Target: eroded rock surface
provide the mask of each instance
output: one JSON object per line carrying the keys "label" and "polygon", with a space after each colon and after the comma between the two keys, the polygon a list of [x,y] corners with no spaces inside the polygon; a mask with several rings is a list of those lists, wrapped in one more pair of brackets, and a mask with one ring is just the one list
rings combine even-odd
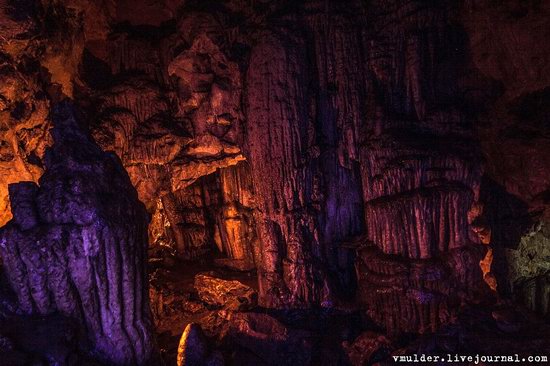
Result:
{"label": "eroded rock surface", "polygon": [[481,280],[482,274],[478,264],[482,257],[483,248],[478,246],[470,246],[450,251],[433,260],[408,260],[401,258],[397,259],[379,252],[375,247],[366,247],[358,251],[358,267],[359,301],[365,304],[370,317],[383,326],[391,334],[420,332],[425,333],[437,330],[440,326],[453,320],[462,304],[479,302],[488,297],[489,290]]}
{"label": "eroded rock surface", "polygon": [[510,286],[513,292],[519,300],[524,302],[530,309],[544,315],[548,316],[550,312],[550,231],[543,223],[521,238],[520,245],[515,249],[510,248],[506,250],[506,257],[508,265],[509,276],[507,285]]}
{"label": "eroded rock surface", "polygon": [[[306,365],[310,363],[311,351],[312,346],[308,339],[308,333],[306,332],[290,329],[274,318],[266,314],[254,313],[234,313],[230,312],[225,315],[226,323],[223,332],[223,341],[230,345],[242,347],[258,357],[256,362],[267,365],[272,365],[289,364],[296,365]],[[245,364],[255,364],[249,361]]]}
{"label": "eroded rock surface", "polygon": [[204,302],[210,305],[219,306],[223,307],[229,310],[239,311],[253,309],[257,304],[257,294],[255,290],[235,280],[231,281],[221,279],[204,274],[195,275],[194,286],[198,293],[199,298]]}
{"label": "eroded rock surface", "polygon": [[[0,4],[0,31],[3,36],[0,42],[0,225],[4,225],[11,217],[8,195],[8,185],[22,181],[37,181],[42,173],[41,160],[45,148],[50,141],[47,131],[50,125],[48,117],[50,103],[41,87],[39,77],[39,71],[28,58],[27,48],[33,49],[37,42],[32,40],[36,33],[36,26],[31,9],[25,5],[2,0]],[[34,52],[40,55],[39,50]]]}
{"label": "eroded rock surface", "polygon": [[10,186],[14,217],[0,232],[0,252],[10,284],[17,296],[19,312],[25,314],[44,315],[59,313],[77,321],[81,346],[90,354],[106,362],[119,365],[142,365],[154,358],[154,334],[149,306],[147,270],[147,214],[118,159],[111,154],[105,153],[79,128],[70,103],[62,103],[56,107],[54,114],[53,147],[46,153],[45,174],[40,178],[39,187],[33,183],[21,183]]}
{"label": "eroded rock surface", "polygon": [[384,335],[373,332],[365,332],[355,339],[352,343],[346,342],[343,346],[348,355],[350,363],[354,366],[362,366],[373,362],[379,359],[384,359],[391,349],[391,343]]}
{"label": "eroded rock surface", "polygon": [[[43,171],[45,147],[49,144],[49,105],[70,96],[82,107],[90,133],[102,149],[115,151],[152,219],[149,234],[154,266],[174,275],[194,262],[237,271],[244,278],[258,271],[260,305],[281,311],[362,307],[360,311],[390,333],[435,331],[454,319],[467,303],[488,300],[487,286],[499,297],[517,298],[542,314],[548,311],[548,277],[545,265],[549,207],[548,50],[542,46],[548,34],[548,5],[543,1],[443,1],[389,0],[225,1],[28,0],[0,2],[0,80],[0,224],[10,219],[29,234],[48,224],[60,224],[49,216],[46,222],[34,208],[41,189],[29,182],[11,187],[13,210],[7,211],[8,183],[37,181]],[[180,321],[209,318],[201,324],[209,337],[218,334],[228,320],[176,285],[158,287],[153,274],[155,310],[160,330],[181,313]],[[266,362],[277,347],[256,351],[239,344],[242,365]],[[86,224],[95,218],[63,213],[60,220]],[[516,321],[498,315],[501,328],[515,331]],[[72,202],[73,193],[56,200],[87,208],[87,200]],[[1,297],[0,314],[10,313],[10,300]],[[354,346],[370,348],[370,343],[359,338]],[[184,324],[177,324],[178,340]]]}

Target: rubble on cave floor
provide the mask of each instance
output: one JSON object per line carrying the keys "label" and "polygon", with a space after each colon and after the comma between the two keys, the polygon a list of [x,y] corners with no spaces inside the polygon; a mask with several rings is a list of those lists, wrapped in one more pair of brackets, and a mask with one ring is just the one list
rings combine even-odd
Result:
{"label": "rubble on cave floor", "polygon": [[[159,266],[151,272],[150,281],[151,305],[157,329],[158,342],[161,346],[161,352],[167,365],[175,365],[178,348],[183,331],[190,325],[201,328],[209,348],[221,351],[227,364],[244,365],[259,365],[284,364],[303,365],[316,364],[313,359],[315,354],[313,348],[328,343],[332,346],[327,348],[332,354],[327,358],[334,359],[337,365],[345,358],[340,342],[342,337],[346,338],[358,334],[356,329],[359,319],[357,313],[325,310],[274,311],[257,306],[254,299],[257,289],[257,278],[254,272],[230,271],[223,267],[213,267],[214,259],[202,263],[192,262],[178,262],[169,268]],[[218,305],[212,300],[212,296],[217,294],[221,295],[223,286],[238,291],[229,291],[224,294],[223,305]],[[242,298],[243,293],[250,297],[246,300]]]}
{"label": "rubble on cave floor", "polygon": [[[195,278],[207,275],[220,283],[239,281],[243,287],[257,290],[255,272],[239,272],[213,266],[215,258],[201,262],[185,262],[175,261],[168,266],[155,264],[150,274],[152,308],[155,319],[157,339],[166,366],[175,365],[178,359],[178,347],[187,327],[194,329],[193,342],[201,341],[205,351],[198,352],[194,357],[202,357],[213,365],[324,365],[333,366],[393,365],[392,356],[422,354],[484,354],[490,349],[492,353],[508,355],[516,353],[520,355],[538,354],[550,349],[550,325],[529,311],[510,303],[462,308],[454,320],[436,332],[418,336],[407,334],[397,337],[391,337],[352,307],[281,310],[269,310],[259,306],[245,311],[236,311],[202,301],[195,286]],[[0,359],[9,361],[11,365],[26,365],[30,362],[40,365],[48,365],[53,359],[64,365],[83,365],[98,366],[81,355],[70,336],[74,329],[69,321],[60,317],[17,317],[8,322],[3,321],[0,325]],[[2,307],[3,312],[10,312],[9,296],[2,296],[6,300]],[[189,351],[196,352],[196,346],[184,342]],[[10,292],[2,290],[5,295]]]}
{"label": "rubble on cave floor", "polygon": [[[167,365],[176,365],[178,351],[184,331],[188,327],[201,334],[193,342],[200,340],[207,351],[198,354],[218,366],[220,353],[226,365],[332,365],[336,366],[393,365],[393,356],[421,354],[484,354],[490,349],[492,353],[507,355],[516,353],[520,355],[535,354],[550,348],[550,339],[546,336],[550,330],[550,326],[528,310],[509,303],[463,307],[451,322],[436,332],[419,335],[405,334],[391,337],[353,307],[276,310],[265,309],[259,306],[241,311],[203,301],[195,287],[196,279],[207,277],[216,285],[241,283],[243,288],[256,289],[256,278],[254,272],[239,272],[214,267],[212,260],[201,263],[193,262],[177,262],[170,268],[158,267],[151,274],[151,301],[156,323],[158,339],[163,357]],[[186,343],[185,347],[193,347]]]}

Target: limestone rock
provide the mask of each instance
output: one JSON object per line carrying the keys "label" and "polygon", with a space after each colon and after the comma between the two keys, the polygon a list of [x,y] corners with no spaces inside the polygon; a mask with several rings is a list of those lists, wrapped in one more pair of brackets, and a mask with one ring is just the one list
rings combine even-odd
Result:
{"label": "limestone rock", "polygon": [[18,71],[17,61],[8,58],[0,61],[0,180],[0,225],[5,224],[11,217],[8,195],[8,185],[22,181],[37,181],[43,171],[41,160],[44,154],[45,149],[51,141],[48,132],[50,125],[48,115],[49,101],[45,98],[36,98],[36,94],[40,92],[38,82],[30,75],[26,75]]}
{"label": "limestone rock", "polygon": [[513,293],[525,304],[532,310],[547,316],[550,314],[550,231],[545,223],[539,225],[532,231],[523,236],[517,249],[507,249],[505,252],[507,259],[510,285]]}
{"label": "limestone rock", "polygon": [[178,349],[177,366],[223,366],[224,362],[222,356],[219,352],[210,352],[203,332],[201,328],[198,324],[192,323],[187,325],[181,337]]}
{"label": "limestone rock", "polygon": [[76,321],[78,325],[80,343],[89,347],[88,352],[102,361],[118,365],[143,365],[154,358],[153,328],[149,306],[146,275],[147,219],[146,212],[119,161],[113,155],[105,153],[81,131],[75,118],[73,107],[68,103],[62,103],[54,110],[54,146],[47,152],[45,173],[40,180],[40,188],[26,183],[9,187],[14,199],[15,218],[0,230],[0,251],[10,283],[17,296],[20,311],[26,314],[45,315],[59,313]]}
{"label": "limestone rock", "polygon": [[[359,300],[365,312],[391,332],[425,332],[437,329],[477,292],[483,278],[502,297],[507,290],[541,313],[548,313],[548,272],[544,266],[546,241],[535,233],[536,243],[524,241],[523,219],[549,220],[550,164],[548,120],[550,101],[547,46],[549,10],[548,2],[534,1],[310,0],[243,0],[159,1],[131,0],[0,1],[0,118],[0,225],[9,220],[8,190],[14,203],[12,225],[21,235],[66,225],[89,227],[103,212],[79,194],[90,187],[85,183],[69,184],[77,193],[61,187],[51,206],[35,183],[43,172],[44,149],[49,143],[49,105],[70,94],[83,109],[92,135],[102,149],[116,152],[153,220],[148,238],[159,255],[153,262],[158,266],[177,268],[180,260],[203,261],[238,270],[258,270],[260,304],[269,308],[286,309],[333,308]],[[491,179],[520,201],[521,215],[507,215],[507,202],[495,202],[482,191],[497,189],[486,184]],[[166,296],[170,311],[179,312],[174,297]],[[359,235],[366,249],[350,242]],[[0,315],[10,311],[1,298]],[[259,358],[249,352],[252,365]],[[131,219],[124,207],[120,216]]]}
{"label": "limestone rock", "polygon": [[343,346],[349,358],[350,363],[354,366],[361,366],[373,363],[378,352],[380,354],[379,359],[383,358],[392,348],[390,341],[383,335],[372,332],[365,332],[352,342],[344,342]]}
{"label": "limestone rock", "polygon": [[263,304],[271,307],[288,306],[306,306],[312,303],[320,303],[330,296],[325,272],[315,259],[318,254],[310,248],[319,246],[319,236],[317,219],[313,212],[313,193],[312,166],[308,158],[308,148],[313,138],[307,115],[308,98],[306,86],[308,73],[303,39],[288,40],[267,34],[253,50],[248,71],[248,133],[249,159],[260,213],[257,218],[261,240],[261,261],[258,265],[261,299]]}
{"label": "limestone rock", "polygon": [[240,346],[258,356],[260,364],[271,365],[279,365],[283,364],[294,365],[308,365],[311,361],[311,353],[312,345],[308,338],[309,333],[290,329],[274,318],[266,314],[254,313],[238,313],[228,312],[225,317],[227,323],[223,336],[223,340],[230,346]]}
{"label": "limestone rock", "polygon": [[203,274],[195,275],[195,280],[194,285],[201,300],[210,305],[219,306],[229,310],[249,310],[253,308],[257,305],[257,295],[256,291],[236,280],[229,281]]}
{"label": "limestone rock", "polygon": [[437,330],[441,325],[452,321],[462,303],[481,301],[489,296],[489,289],[481,280],[481,270],[478,264],[483,255],[483,248],[479,246],[471,246],[450,251],[437,259],[429,260],[409,260],[384,254],[374,246],[366,246],[359,250],[356,264],[358,275],[358,300],[365,306],[370,317],[390,334],[411,333],[424,333]]}

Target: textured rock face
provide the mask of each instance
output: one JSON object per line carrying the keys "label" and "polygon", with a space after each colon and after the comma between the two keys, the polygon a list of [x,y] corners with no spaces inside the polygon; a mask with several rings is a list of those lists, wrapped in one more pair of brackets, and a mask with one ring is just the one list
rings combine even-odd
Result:
{"label": "textured rock face", "polygon": [[41,90],[37,77],[38,70],[24,70],[25,66],[28,62],[23,51],[29,44],[35,25],[28,11],[24,5],[19,6],[11,4],[7,1],[1,1],[0,6],[0,31],[3,37],[0,43],[0,181],[0,225],[4,225],[11,217],[7,188],[9,184],[21,181],[35,181],[40,177],[42,170],[40,160],[49,141],[47,130],[49,126],[48,114],[49,102]]}
{"label": "textured rock face", "polygon": [[360,250],[357,258],[358,284],[360,301],[366,306],[368,315],[379,324],[383,325],[387,332],[397,334],[402,332],[409,333],[425,333],[435,331],[442,325],[452,320],[461,304],[466,302],[475,303],[487,297],[488,290],[481,282],[482,275],[479,262],[483,248],[479,246],[470,246],[450,251],[445,254],[440,254],[437,259],[425,260],[420,259],[408,260],[383,254],[374,247],[367,247]]}
{"label": "textured rock face", "polygon": [[118,159],[112,155],[104,153],[79,129],[70,105],[66,103],[57,106],[54,112],[53,146],[46,154],[46,170],[40,181],[40,188],[33,183],[21,183],[10,186],[14,217],[0,232],[0,250],[10,283],[17,296],[21,313],[45,315],[57,312],[77,320],[82,344],[90,354],[110,363],[124,365],[146,364],[154,355],[153,331],[148,300],[146,263],[147,233],[147,215]]}
{"label": "textured rock face", "polygon": [[[392,19],[380,18],[380,24],[375,22],[374,28],[379,31],[368,52],[368,65],[381,95],[373,95],[374,105],[371,111],[373,135],[367,136],[367,143],[363,149],[362,165],[368,238],[388,254],[396,254],[410,258],[429,258],[443,252],[469,244],[473,238],[468,229],[468,213],[474,201],[478,200],[481,173],[479,149],[472,140],[472,131],[468,126],[465,111],[461,110],[459,81],[466,62],[456,51],[465,52],[465,45],[460,32],[445,16],[445,7],[422,7],[418,2],[381,2],[379,10],[391,8],[397,9]],[[414,17],[403,17],[401,11],[418,11]],[[391,76],[391,67],[397,67],[397,77]],[[415,36],[408,38],[404,35],[412,30]],[[393,65],[385,60],[394,60]]]}
{"label": "textured rock face", "polygon": [[[498,83],[500,90],[481,116],[477,128],[483,150],[487,158],[486,171],[491,180],[485,181],[483,188],[487,214],[492,233],[490,243],[494,256],[493,264],[500,294],[521,299],[532,308],[544,313],[547,301],[544,271],[538,261],[545,249],[545,229],[550,221],[548,193],[550,188],[550,179],[548,107],[550,82],[548,70],[549,53],[543,48],[532,46],[538,44],[548,37],[548,16],[550,12],[549,4],[545,2],[512,2],[494,3],[483,1],[466,4],[462,16],[472,47],[472,60],[481,72]],[[526,261],[527,252],[533,260]]]}
{"label": "textured rock face", "polygon": [[372,332],[365,332],[358,337],[353,343],[346,342],[343,346],[349,358],[350,363],[354,366],[360,366],[371,363],[375,358],[377,356],[382,356],[391,349],[391,342],[383,335]]}
{"label": "textured rock face", "polygon": [[[548,104],[548,51],[541,46],[548,37],[548,5],[539,1],[463,1],[355,0],[259,1],[237,0],[171,1],[88,0],[0,2],[0,30],[11,39],[0,39],[0,224],[12,215],[19,228],[30,233],[45,224],[34,208],[39,189],[31,183],[11,187],[13,211],[7,212],[8,183],[38,180],[48,135],[48,105],[64,95],[73,97],[85,112],[91,134],[103,150],[115,151],[152,218],[148,238],[156,253],[170,252],[163,264],[174,269],[176,258],[242,271],[258,270],[260,304],[275,309],[333,307],[358,300],[365,312],[390,333],[431,331],[452,318],[457,307],[483,295],[482,277],[494,291],[524,293],[534,309],[547,310],[547,275],[544,268],[545,234],[536,233],[536,243],[523,240],[523,220],[548,221],[549,183]],[[520,213],[507,217],[505,204],[485,193],[496,190],[490,180],[522,202]],[[187,301],[172,308],[177,309],[195,308]],[[525,264],[534,252],[537,266]],[[62,219],[86,223],[86,217],[66,218]]]}
{"label": "textured rock face", "polygon": [[157,242],[173,247],[177,253],[178,257],[185,259],[196,259],[212,252],[214,248],[225,257],[217,259],[221,264],[231,267],[249,270],[254,268],[256,259],[255,249],[257,241],[257,235],[253,215],[254,202],[252,198],[253,192],[248,165],[241,163],[235,166],[222,169],[213,174],[203,177],[186,188],[164,196],[160,200],[160,208],[156,209],[154,226],[155,233],[151,233],[153,246]]}
{"label": "textured rock face", "polygon": [[462,31],[447,16],[447,4],[424,6],[420,2],[380,1],[373,5],[373,27],[367,51],[367,66],[371,80],[368,134],[361,148],[361,167],[368,241],[375,246],[359,250],[357,264],[360,300],[366,305],[368,314],[391,333],[432,331],[449,319],[462,302],[471,301],[482,292],[480,262],[484,254],[480,239],[471,225],[483,210],[478,203],[482,171],[479,148],[474,140],[468,113],[464,106],[469,104],[460,91],[469,62],[461,55],[467,53]]}
{"label": "textured rock face", "polygon": [[[190,13],[181,18],[177,27],[179,36],[146,35],[133,28],[120,31],[110,40],[102,44],[102,53],[91,47],[88,62],[91,68],[98,64],[104,64],[103,75],[89,73],[89,82],[92,86],[103,78],[114,76],[119,80],[107,81],[97,96],[98,105],[97,112],[98,118],[92,127],[96,137],[104,148],[115,150],[129,170],[131,178],[138,189],[141,199],[148,204],[157,196],[183,189],[202,176],[212,173],[218,168],[234,165],[243,158],[235,141],[240,119],[240,75],[237,65],[227,57],[223,47],[223,38],[212,17],[198,13]],[[204,33],[200,31],[211,28],[212,32]]]}
{"label": "textured rock face", "polygon": [[357,24],[363,20],[357,3],[340,4],[333,2],[325,4],[313,1],[304,4],[304,14],[282,13],[292,21],[288,24],[304,24],[304,32],[297,31],[291,25],[263,36],[252,50],[247,78],[247,149],[257,194],[258,218],[262,247],[262,259],[259,277],[264,302],[272,306],[322,304],[329,306],[336,297],[353,293],[353,252],[341,247],[338,243],[363,231],[363,213],[358,155],[360,127],[364,121],[363,97],[366,85],[362,63],[361,44],[358,37],[362,30]]}
{"label": "textured rock face", "polygon": [[[133,14],[125,26],[114,27],[120,20],[122,3],[107,6],[95,29],[84,27],[85,49],[82,60],[81,102],[90,106],[92,133],[102,148],[118,153],[141,199],[155,218],[149,234],[152,242],[171,246],[181,259],[201,259],[216,247],[226,258],[217,261],[223,266],[241,269],[259,268],[261,303],[273,307],[331,306],[338,297],[353,297],[355,292],[354,251],[339,244],[364,231],[383,252],[413,258],[430,258],[476,239],[470,230],[468,212],[476,200],[481,170],[464,114],[454,100],[461,92],[456,67],[462,60],[453,58],[455,49],[464,50],[460,30],[449,24],[445,6],[423,7],[415,2],[380,2],[367,6],[354,0],[346,3],[310,1],[295,6],[283,1],[260,7],[232,1],[211,9],[182,4],[179,12],[173,12],[175,4],[159,4],[155,18]],[[238,27],[227,19],[244,15],[243,23]],[[160,25],[159,18],[174,16],[172,25]],[[152,32],[143,32],[139,26],[147,26]],[[404,37],[412,29],[415,37]],[[406,17],[409,9],[417,15]],[[427,148],[437,140],[437,147]]]}
{"label": "textured rock face", "polygon": [[255,194],[249,165],[244,162],[232,167],[219,170],[222,210],[217,216],[217,227],[219,231],[219,238],[215,236],[217,246],[222,253],[226,253],[229,260],[219,260],[219,263],[244,270],[254,268],[259,256],[258,235],[253,215],[256,204],[254,198]]}
{"label": "textured rock face", "polygon": [[198,293],[200,299],[205,303],[216,306],[221,306],[229,310],[239,311],[240,310],[252,310],[257,304],[257,293],[251,288],[237,281],[230,281],[221,279],[207,275],[202,274],[195,276],[194,286]]}
{"label": "textured rock face", "polygon": [[307,153],[313,137],[308,126],[307,66],[303,40],[292,40],[288,43],[274,35],[267,35],[252,52],[248,77],[248,143],[250,151],[250,162],[256,190],[258,194],[260,233],[262,241],[262,259],[259,277],[261,292],[267,304],[278,306],[286,304],[306,304],[320,302],[328,295],[323,270],[315,262],[316,252],[319,253],[319,234],[316,218],[311,212],[313,204],[313,186],[311,160]]}
{"label": "textured rock face", "polygon": [[507,258],[508,282],[503,285],[508,285],[517,298],[526,304],[530,309],[548,317],[550,314],[550,264],[547,262],[550,255],[550,232],[544,223],[521,238],[519,246],[515,249],[509,248],[505,250],[506,260]]}
{"label": "textured rock face", "polygon": [[250,205],[240,199],[250,195],[249,171],[243,166],[232,168],[245,159],[240,150],[242,113],[241,108],[241,73],[237,64],[231,59],[223,32],[211,14],[191,12],[180,16],[173,34],[168,35],[161,29],[147,35],[133,27],[121,28],[108,40],[89,44],[83,60],[88,89],[82,90],[96,103],[91,111],[95,117],[91,125],[92,133],[103,149],[115,151],[122,161],[140,197],[156,220],[150,235],[153,244],[170,245],[181,259],[197,259],[206,255],[216,248],[230,261],[236,261],[235,266],[249,270],[255,267],[251,247],[256,239]]}

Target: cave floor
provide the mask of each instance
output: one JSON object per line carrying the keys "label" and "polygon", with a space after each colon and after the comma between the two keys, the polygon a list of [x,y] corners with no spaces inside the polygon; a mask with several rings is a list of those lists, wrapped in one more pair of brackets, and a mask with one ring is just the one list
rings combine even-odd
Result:
{"label": "cave floor", "polygon": [[[256,287],[256,274],[252,272],[235,272],[213,267],[211,262],[179,262],[168,266],[153,266],[150,276],[151,288],[151,301],[157,333],[157,340],[165,366],[175,365],[179,339],[188,323],[198,323],[203,330],[209,347],[221,352],[228,366],[276,365],[321,365],[334,366],[357,365],[393,365],[392,356],[417,354],[436,355],[516,355],[523,356],[550,355],[550,323],[511,302],[501,302],[496,305],[465,306],[456,320],[433,334],[393,338],[386,335],[355,309],[300,309],[275,311],[259,307],[244,312],[233,312],[201,302],[193,285],[195,275],[206,272],[225,279],[238,280],[250,286]],[[74,357],[75,344],[74,326],[64,318],[52,315],[43,317],[11,316],[0,321],[0,339],[11,346],[0,350],[0,357],[15,365],[23,365],[30,360],[40,360],[45,356],[59,358]],[[258,323],[251,328],[240,329],[244,332],[236,335],[227,330],[232,319],[239,318]],[[2,310],[8,311],[9,299],[4,290]],[[92,361],[79,363],[83,365],[99,365]]]}
{"label": "cave floor", "polygon": [[[225,310],[207,305],[201,302],[194,286],[194,279],[197,274],[205,273],[226,280],[236,280],[258,291],[257,276],[255,271],[242,272],[229,270],[213,264],[215,256],[201,261],[185,261],[169,263],[169,267],[162,265],[152,269],[150,276],[152,305],[157,331],[157,338],[165,365],[175,365],[178,345],[182,332],[189,323],[200,324],[210,343],[223,351],[230,364],[253,364],[258,361],[242,360],[239,355],[235,356],[222,339],[226,336],[224,326],[225,321],[224,316]],[[341,346],[342,341],[354,339],[364,327],[358,312],[353,308],[333,310],[323,309],[278,311],[257,307],[247,313],[267,315],[266,319],[281,322],[299,337],[304,336],[308,339],[308,344],[315,344],[316,350],[312,360],[313,364],[345,364],[345,355]]]}
{"label": "cave floor", "polygon": [[[409,335],[393,338],[386,335],[356,309],[351,307],[335,309],[303,309],[275,311],[259,307],[243,314],[263,314],[275,319],[292,331],[295,337],[306,337],[309,346],[300,351],[308,352],[309,365],[392,365],[391,355],[423,353],[437,355],[457,354],[534,355],[550,355],[550,323],[542,320],[528,311],[509,302],[503,302],[497,305],[482,305],[465,307],[454,323],[444,327],[436,333],[417,336]],[[197,323],[202,327],[211,346],[222,350],[228,365],[270,365],[261,351],[256,354],[260,359],[239,358],[242,347],[226,343],[223,339],[227,336],[225,327],[227,311],[201,303],[193,285],[195,274],[208,273],[220,278],[239,281],[257,290],[256,272],[236,272],[216,267],[209,261],[198,262],[181,262],[167,268],[161,266],[151,271],[152,297],[159,345],[166,365],[175,365],[179,338],[188,323]],[[254,346],[243,351],[255,353]],[[301,352],[291,347],[290,352]],[[162,302],[160,310],[157,305]]]}

